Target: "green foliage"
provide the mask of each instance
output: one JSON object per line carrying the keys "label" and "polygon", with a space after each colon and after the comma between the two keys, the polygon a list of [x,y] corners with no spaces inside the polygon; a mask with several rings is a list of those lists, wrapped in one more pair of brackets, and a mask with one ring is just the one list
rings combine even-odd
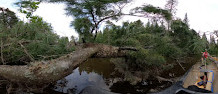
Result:
{"label": "green foliage", "polygon": [[92,28],[91,28],[93,24],[92,24],[88,18],[79,18],[75,19],[72,23],[71,26],[74,26],[75,30],[77,31],[80,36],[81,37],[85,39],[87,43],[88,42],[93,42],[93,38],[91,37],[93,37],[91,33],[90,32]]}
{"label": "green foliage", "polygon": [[134,46],[135,47],[140,46],[140,42],[136,39],[132,38],[127,38],[129,39],[118,39],[114,42],[118,45],[116,46]]}
{"label": "green foliage", "polygon": [[171,20],[172,19],[172,15],[168,10],[162,9],[158,7],[155,7],[151,5],[147,5],[143,7],[142,10],[148,13],[158,14],[163,15],[163,17],[167,20]]}
{"label": "green foliage", "polygon": [[213,55],[217,57],[218,55],[218,44],[210,44],[210,47],[208,51],[211,55]]}
{"label": "green foliage", "polygon": [[129,64],[130,63],[129,65],[133,66],[133,68],[137,68],[139,70],[146,70],[144,69],[148,66],[160,66],[160,65],[165,63],[166,62],[163,56],[162,56],[154,51],[146,49],[142,49],[144,48],[141,49],[137,52],[130,52],[129,55],[130,60]]}
{"label": "green foliage", "polygon": [[0,21],[1,25],[5,25],[2,27],[1,28],[5,27],[10,28],[11,27],[18,22],[18,18],[16,17],[15,13],[8,9],[9,8],[5,9],[0,7]]}
{"label": "green foliage", "polygon": [[52,32],[52,28],[49,23],[44,22],[42,18],[38,17],[29,23],[25,23],[21,21],[19,21],[12,26],[11,28],[6,28],[1,22],[0,24],[1,28],[0,29],[0,39],[2,40],[3,46],[2,54],[3,54],[4,61],[0,61],[0,63],[12,64],[25,63],[31,61],[31,57],[35,60],[49,59],[56,58],[64,54],[66,54],[73,51],[75,47],[69,47],[70,43],[68,39],[68,38],[65,37],[59,38],[59,36]]}
{"label": "green foliage", "polygon": [[[152,28],[150,28],[154,25],[147,27],[146,28],[140,20],[134,22],[128,23],[130,22],[124,22],[122,26],[115,26],[114,24],[110,24],[104,29],[103,33],[99,34],[96,39],[96,43],[100,41],[101,43],[110,44],[117,46],[126,47],[135,47],[140,50],[135,52],[134,51],[130,51],[128,55],[129,60],[128,65],[133,67],[135,69],[139,70],[143,70],[149,66],[159,66],[164,63],[166,62],[164,56],[159,53],[155,48],[157,48],[158,44],[157,44],[160,39],[161,41],[163,37],[159,35],[164,32],[159,30],[164,29],[158,25],[156,27]],[[102,40],[97,40],[100,39]]]}
{"label": "green foliage", "polygon": [[121,11],[113,6],[115,5],[113,4],[121,5],[125,3],[130,0],[48,0],[51,2],[65,2],[67,6],[65,10],[66,10],[67,13],[65,14],[75,17],[75,19],[72,23],[71,26],[75,26],[74,27],[79,34],[81,38],[79,39],[82,39],[87,42],[93,42],[93,39],[94,41],[96,37],[98,32],[99,32],[99,27],[103,21],[110,19],[118,19],[118,18],[120,15]]}
{"label": "green foliage", "polygon": [[117,26],[108,21],[108,24],[102,33],[99,33],[95,41],[95,42],[100,43],[109,44],[117,46],[126,47],[134,47],[138,49],[140,51],[129,51],[128,56],[127,54],[128,60],[127,64],[132,68],[138,70],[144,70],[150,66],[150,68],[154,67],[163,67],[163,66],[167,59],[179,59],[179,58],[187,56],[191,54],[199,55],[204,48],[205,47],[204,40],[200,38],[198,34],[194,30],[190,30],[188,25],[180,20],[176,20],[172,22],[172,30],[173,30],[169,35],[165,35],[166,29],[163,25],[159,25],[158,23],[154,24],[150,24],[149,21],[145,26],[140,20],[134,22],[128,23],[130,22],[124,22],[122,26]]}
{"label": "green foliage", "polygon": [[18,2],[14,4],[21,8],[18,10],[22,13],[26,14],[26,18],[29,19],[27,18],[31,18],[31,21],[34,21],[40,18],[36,16],[33,16],[33,12],[34,12],[40,7],[38,5],[41,3],[39,1],[29,0],[21,0]]}
{"label": "green foliage", "polygon": [[165,9],[169,11],[174,17],[175,15],[177,10],[176,7],[178,4],[178,0],[167,0],[167,2],[165,6]]}
{"label": "green foliage", "polygon": [[[209,48],[208,52],[212,55],[216,56],[217,58],[218,54],[218,40],[217,43],[213,35],[211,35],[210,39]],[[218,36],[217,31],[214,31],[215,36],[217,34]],[[204,37],[203,36],[203,38],[204,38]]]}

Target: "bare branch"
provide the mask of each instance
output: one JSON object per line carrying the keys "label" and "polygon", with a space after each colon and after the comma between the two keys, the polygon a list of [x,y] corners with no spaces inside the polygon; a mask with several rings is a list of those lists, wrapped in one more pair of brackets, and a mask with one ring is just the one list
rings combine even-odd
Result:
{"label": "bare branch", "polygon": [[32,55],[28,53],[27,49],[22,45],[23,44],[19,42],[20,46],[24,49],[25,54],[29,57],[31,61],[35,61]]}

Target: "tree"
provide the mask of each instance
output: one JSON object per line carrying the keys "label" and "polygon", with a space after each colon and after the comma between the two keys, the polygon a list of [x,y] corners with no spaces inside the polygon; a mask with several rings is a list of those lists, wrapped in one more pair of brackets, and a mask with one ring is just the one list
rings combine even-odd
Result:
{"label": "tree", "polygon": [[187,14],[186,12],[183,22],[189,26],[189,20]]}
{"label": "tree", "polygon": [[218,30],[215,30],[214,33],[218,38]]}
{"label": "tree", "polygon": [[209,43],[207,39],[205,32],[202,37],[202,41],[206,50],[207,49],[209,48]]}
{"label": "tree", "polygon": [[85,40],[89,42],[93,40],[90,39],[95,39],[99,30],[101,23],[109,19],[118,19],[119,16],[121,16],[123,7],[124,7],[126,3],[130,1],[131,0],[50,0],[50,2],[65,2],[67,6],[65,10],[67,11],[67,15],[74,16],[75,18],[76,19],[72,22],[71,26],[75,26],[74,27],[79,34],[80,36],[84,36]]}
{"label": "tree", "polygon": [[[178,0],[168,0],[165,6],[165,9],[169,11],[172,15],[172,19],[173,19],[176,13],[176,9],[177,11],[176,7],[178,4]],[[170,29],[172,20],[168,20],[167,23],[168,29],[167,27],[168,31],[171,29],[171,27]]]}
{"label": "tree", "polygon": [[215,39],[213,35],[210,35],[210,44],[216,44]]}
{"label": "tree", "polygon": [[5,27],[10,28],[15,24],[18,22],[18,18],[16,17],[15,13],[7,8],[5,9],[1,7],[0,8],[0,24],[1,22],[4,26],[5,24]]}
{"label": "tree", "polygon": [[192,40],[193,34],[189,29],[188,25],[187,27],[187,24],[184,23],[180,20],[174,20],[172,23],[171,27],[172,31],[170,34],[173,38],[175,44],[176,43],[180,48],[184,48],[185,49],[188,45],[191,40]]}
{"label": "tree", "polygon": [[29,19],[31,20],[29,21],[35,22],[33,21],[40,20],[41,19],[42,20],[41,18],[37,16],[33,16],[33,12],[35,12],[39,7],[38,6],[40,3],[40,1],[28,0],[21,0],[17,2],[14,4],[21,8],[19,10],[19,11],[24,14],[26,14],[26,18]]}
{"label": "tree", "polygon": [[[16,17],[14,12],[13,12],[8,9],[0,9],[4,11],[0,13],[0,17],[1,17],[5,18],[0,20],[0,33],[1,59],[0,64],[12,64],[10,65],[19,64],[25,64],[26,62],[38,60],[45,59],[45,60],[59,57],[62,54],[64,54],[74,50],[75,49],[71,46],[72,47],[67,47],[67,46],[69,42],[67,38],[61,38],[57,35],[52,32],[52,28],[49,23],[45,22],[42,18],[38,17],[37,18],[37,19],[32,18],[30,19],[31,21],[27,23],[17,20],[19,19],[14,17]],[[32,17],[34,16],[29,16]]]}
{"label": "tree", "polygon": [[175,15],[177,10],[176,7],[178,4],[178,0],[168,0],[166,6],[165,4],[165,9],[167,9],[174,17]]}
{"label": "tree", "polygon": [[210,35],[210,39],[209,48],[209,53],[213,55],[216,55],[217,57],[218,53],[218,44],[216,42],[214,35]]}

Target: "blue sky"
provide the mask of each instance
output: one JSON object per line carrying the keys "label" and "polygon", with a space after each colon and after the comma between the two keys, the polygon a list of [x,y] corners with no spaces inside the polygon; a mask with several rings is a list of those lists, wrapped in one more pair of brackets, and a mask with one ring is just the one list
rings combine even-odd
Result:
{"label": "blue sky", "polygon": [[12,3],[14,3],[19,0],[0,0],[0,7],[10,8],[11,9],[15,9],[15,5]]}
{"label": "blue sky", "polygon": [[[194,29],[202,35],[205,31],[208,35],[215,30],[218,30],[218,0],[178,0],[179,2],[177,8],[177,12],[176,16],[179,18],[183,19],[186,12],[188,15],[190,27]],[[69,17],[65,15],[65,10],[64,12],[65,5],[63,4],[52,4],[42,3],[39,5],[39,9],[35,12],[35,15],[41,16],[46,21],[52,25],[54,30],[58,35],[63,36],[67,36],[69,37],[73,35],[73,36],[78,37],[78,35],[74,30],[72,27],[69,27],[70,23],[73,19],[72,17]],[[155,6],[161,7],[163,8],[166,3],[167,0],[134,0],[134,1],[131,5],[124,9],[128,10],[128,8],[139,6],[143,4],[151,4]],[[0,0],[0,7],[7,7],[14,11],[15,11],[20,19],[25,20],[25,16],[19,13],[18,12],[15,6],[15,5],[12,4],[18,0]],[[118,24],[122,22],[123,21],[134,21],[142,18],[132,17],[131,16],[131,20],[128,16],[121,19],[118,23],[117,21]],[[145,21],[147,20],[143,19],[141,19]]]}

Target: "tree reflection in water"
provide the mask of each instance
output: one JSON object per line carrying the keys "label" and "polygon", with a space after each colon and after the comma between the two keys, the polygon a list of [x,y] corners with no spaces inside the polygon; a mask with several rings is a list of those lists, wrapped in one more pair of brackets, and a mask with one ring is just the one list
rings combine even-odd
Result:
{"label": "tree reflection in water", "polygon": [[72,92],[74,93],[78,93],[83,89],[88,86],[95,86],[103,89],[106,90],[110,91],[110,90],[108,85],[112,85],[112,77],[114,77],[110,74],[114,74],[114,66],[110,61],[110,59],[100,58],[101,59],[97,58],[99,59],[89,59],[78,67],[72,73],[61,80],[57,81],[57,83],[55,86],[54,90],[57,91],[64,93]]}

